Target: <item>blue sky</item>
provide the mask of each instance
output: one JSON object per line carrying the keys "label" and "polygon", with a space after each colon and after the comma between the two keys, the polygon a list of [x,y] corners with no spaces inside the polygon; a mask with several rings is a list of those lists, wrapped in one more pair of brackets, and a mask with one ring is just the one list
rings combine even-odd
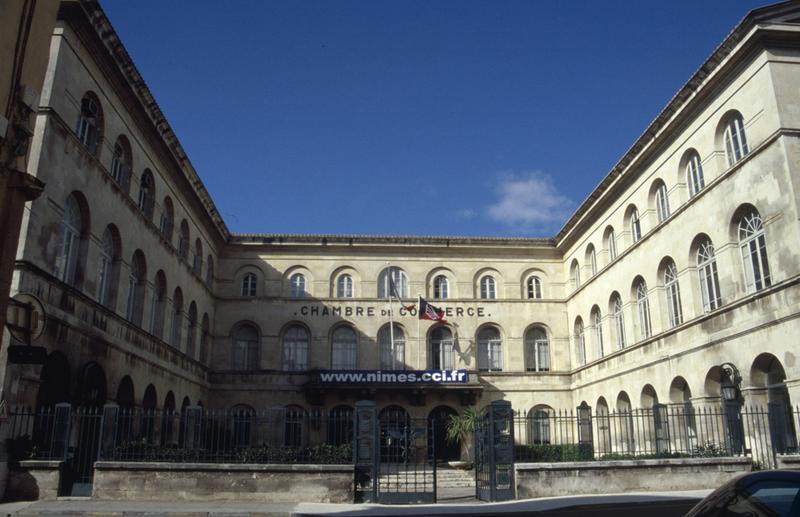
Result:
{"label": "blue sky", "polygon": [[430,0],[298,1],[204,1],[105,0],[102,4],[232,231],[252,233],[326,233],[519,236],[551,237],[745,13],[765,2],[720,0],[579,2]]}

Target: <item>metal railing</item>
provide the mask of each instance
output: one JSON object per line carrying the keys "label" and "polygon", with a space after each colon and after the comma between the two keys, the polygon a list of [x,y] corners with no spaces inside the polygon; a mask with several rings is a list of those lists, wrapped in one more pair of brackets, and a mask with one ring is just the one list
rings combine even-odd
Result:
{"label": "metal railing", "polygon": [[[68,460],[73,452],[81,447],[97,451],[94,460],[145,462],[150,461],[166,462],[316,464],[352,464],[353,414],[351,409],[337,409],[327,412],[315,411],[310,414],[300,409],[275,409],[255,411],[249,409],[209,410],[197,406],[176,410],[126,408],[110,405],[99,408],[71,408],[67,403],[55,407],[36,410],[28,408],[15,408],[10,412],[11,460],[36,459]],[[87,447],[83,431],[91,427],[86,424],[91,418],[93,430],[99,425],[99,432],[93,433],[91,446]]]}
{"label": "metal railing", "polygon": [[657,405],[650,408],[607,412],[602,410],[595,412],[588,406],[579,407],[574,410],[556,410],[540,407],[527,411],[515,411],[516,462],[550,462],[658,458],[745,456],[751,458],[755,468],[775,468],[777,455],[798,453],[797,432],[800,414],[800,408],[792,408],[784,404],[771,404],[767,406],[713,406],[695,407],[689,403],[676,405]]}

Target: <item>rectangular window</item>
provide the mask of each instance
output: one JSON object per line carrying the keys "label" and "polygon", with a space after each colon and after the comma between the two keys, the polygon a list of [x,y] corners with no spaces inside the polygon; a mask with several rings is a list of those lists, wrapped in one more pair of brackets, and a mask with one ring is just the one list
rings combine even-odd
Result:
{"label": "rectangular window", "polygon": [[432,343],[432,362],[431,367],[435,370],[447,370],[454,369],[454,341],[451,339],[446,339],[444,340]]}
{"label": "rectangular window", "polygon": [[478,351],[478,369],[484,371],[502,371],[502,341],[498,339],[490,339],[492,340],[481,341],[479,342]]}

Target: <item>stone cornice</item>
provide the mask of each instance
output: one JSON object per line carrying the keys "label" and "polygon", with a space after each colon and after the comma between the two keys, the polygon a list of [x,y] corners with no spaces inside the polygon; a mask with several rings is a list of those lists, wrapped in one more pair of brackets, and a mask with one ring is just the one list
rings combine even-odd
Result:
{"label": "stone cornice", "polygon": [[497,237],[428,236],[355,235],[314,234],[232,234],[229,241],[231,244],[252,245],[317,245],[321,246],[330,245],[346,246],[363,245],[414,246],[430,246],[453,247],[476,246],[493,247],[497,246],[527,248],[554,248],[554,240],[545,238]]}

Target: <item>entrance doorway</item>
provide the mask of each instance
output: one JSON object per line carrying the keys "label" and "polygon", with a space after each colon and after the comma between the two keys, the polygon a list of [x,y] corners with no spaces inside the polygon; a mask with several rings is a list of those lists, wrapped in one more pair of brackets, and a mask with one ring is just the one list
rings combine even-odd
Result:
{"label": "entrance doorway", "polygon": [[428,425],[430,430],[429,437],[433,442],[433,446],[429,448],[433,455],[433,459],[438,462],[456,461],[460,459],[461,451],[461,440],[453,442],[447,440],[447,427],[451,416],[458,416],[457,411],[449,406],[438,406],[431,411],[428,417]]}

